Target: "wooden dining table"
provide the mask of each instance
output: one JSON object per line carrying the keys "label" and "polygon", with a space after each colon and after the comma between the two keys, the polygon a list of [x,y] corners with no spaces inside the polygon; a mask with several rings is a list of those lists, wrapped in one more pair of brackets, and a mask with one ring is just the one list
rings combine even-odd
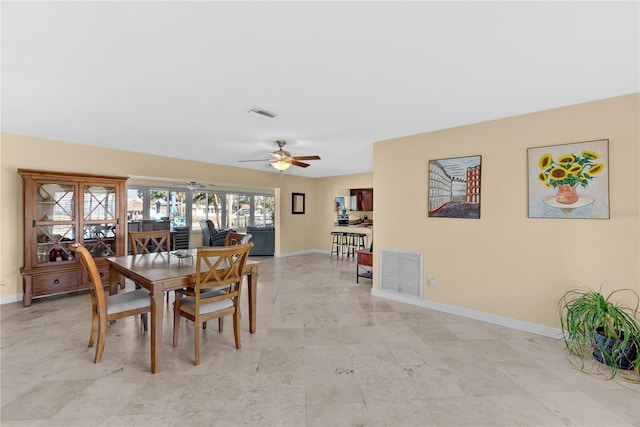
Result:
{"label": "wooden dining table", "polygon": [[[191,249],[178,256],[174,253],[164,252],[142,254],[107,258],[109,265],[109,290],[111,295],[117,294],[120,284],[124,284],[124,278],[128,278],[150,292],[151,306],[151,372],[156,373],[160,371],[164,302],[164,292],[195,285],[196,265],[196,249]],[[242,272],[247,278],[249,329],[250,333],[254,333],[256,326],[257,281],[259,262],[248,259]]]}

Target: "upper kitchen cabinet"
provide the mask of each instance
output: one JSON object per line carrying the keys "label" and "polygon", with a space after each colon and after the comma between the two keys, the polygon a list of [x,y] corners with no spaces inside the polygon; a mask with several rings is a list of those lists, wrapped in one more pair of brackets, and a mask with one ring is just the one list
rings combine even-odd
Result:
{"label": "upper kitchen cabinet", "polygon": [[359,189],[350,189],[350,211],[373,211],[373,188],[363,188]]}

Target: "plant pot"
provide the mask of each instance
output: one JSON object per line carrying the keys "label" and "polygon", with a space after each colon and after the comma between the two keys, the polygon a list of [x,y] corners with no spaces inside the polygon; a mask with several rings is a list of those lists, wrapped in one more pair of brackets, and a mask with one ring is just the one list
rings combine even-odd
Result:
{"label": "plant pot", "polygon": [[[636,343],[631,340],[628,341],[624,349],[620,349],[620,347],[622,340],[604,335],[604,328],[598,327],[594,336],[594,344],[593,355],[596,360],[602,363],[610,364],[609,361],[617,361],[617,368],[628,370],[634,368],[634,364],[638,351]],[[621,351],[620,355],[613,356],[614,351]],[[603,352],[607,355],[606,358]]]}

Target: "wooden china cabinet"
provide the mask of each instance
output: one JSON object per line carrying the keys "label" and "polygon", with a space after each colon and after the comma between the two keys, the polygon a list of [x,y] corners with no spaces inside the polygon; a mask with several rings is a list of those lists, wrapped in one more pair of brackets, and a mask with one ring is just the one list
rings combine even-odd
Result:
{"label": "wooden china cabinet", "polygon": [[101,276],[107,281],[109,275],[106,257],[124,255],[126,248],[126,177],[117,177],[18,169],[23,179],[24,235],[24,265],[21,269],[24,293],[23,306],[31,305],[32,298],[57,293],[81,290],[88,287],[86,275],[71,248],[71,244],[76,241],[86,247],[95,259]]}

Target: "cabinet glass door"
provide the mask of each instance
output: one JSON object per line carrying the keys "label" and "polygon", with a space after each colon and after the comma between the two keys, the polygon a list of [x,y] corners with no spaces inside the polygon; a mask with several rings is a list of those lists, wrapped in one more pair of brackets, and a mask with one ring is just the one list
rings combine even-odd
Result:
{"label": "cabinet glass door", "polygon": [[75,186],[71,184],[42,182],[36,182],[36,218],[33,225],[36,229],[36,235],[37,243],[35,264],[69,261],[74,259],[73,253],[68,246],[75,240]]}
{"label": "cabinet glass door", "polygon": [[112,186],[103,186],[93,185],[83,187],[83,235],[84,245],[93,257],[115,256],[116,252],[116,232],[117,228],[116,191],[116,187]]}

